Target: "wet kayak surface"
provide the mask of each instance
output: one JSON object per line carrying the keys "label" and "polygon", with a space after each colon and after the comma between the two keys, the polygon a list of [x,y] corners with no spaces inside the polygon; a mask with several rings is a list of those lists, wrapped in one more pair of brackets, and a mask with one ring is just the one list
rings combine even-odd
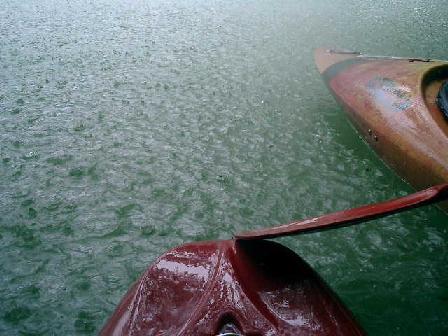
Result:
{"label": "wet kayak surface", "polygon": [[[130,286],[158,256],[175,246],[191,241],[231,238],[231,233],[269,226],[407,194],[413,190],[386,167],[352,129],[344,113],[324,85],[314,65],[313,50],[321,45],[358,50],[369,54],[446,59],[446,18],[443,1],[364,1],[215,1],[208,3],[197,1],[72,2],[7,0],[0,10],[0,157],[0,333],[5,334],[96,334]],[[447,216],[433,206],[354,227],[280,240],[313,266],[354,314],[369,335],[441,334],[448,329],[448,306],[446,252],[448,247]]]}
{"label": "wet kayak surface", "polygon": [[[448,79],[448,62],[425,59],[381,57],[372,57],[322,49],[318,49],[315,54],[316,64],[333,96],[344,108],[352,122],[362,136],[384,161],[415,188],[434,185],[448,181],[448,123],[440,107],[439,98],[443,92],[443,85]],[[446,204],[443,208],[448,209]]]}
{"label": "wet kayak surface", "polygon": [[[99,335],[230,335],[356,335],[361,336],[365,334],[348,311],[314,271],[296,254],[280,244],[266,240],[246,241],[223,240],[219,241],[190,243],[175,248],[158,258],[125,295],[114,313],[101,331]],[[230,327],[232,332],[224,331]]]}

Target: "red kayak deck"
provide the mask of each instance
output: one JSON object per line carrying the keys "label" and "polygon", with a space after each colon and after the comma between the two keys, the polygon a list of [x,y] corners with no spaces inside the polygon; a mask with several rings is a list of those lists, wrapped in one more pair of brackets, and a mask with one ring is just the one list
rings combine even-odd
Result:
{"label": "red kayak deck", "polygon": [[363,330],[356,322],[350,312],[315,272],[297,254],[277,243],[260,239],[331,229],[358,223],[448,199],[448,184],[443,184],[400,198],[320,216],[276,227],[237,234],[238,240],[229,240],[186,244],[173,249],[160,257],[128,292],[102,330],[100,335],[214,335],[218,336],[267,335],[363,335]]}
{"label": "red kayak deck", "polygon": [[168,252],[159,258],[127,293],[101,332],[101,335],[216,335],[230,331],[238,335],[363,335],[362,329],[355,321],[350,312],[315,272],[298,256],[286,247],[271,241],[243,241],[227,240],[225,241],[193,243],[180,246]]}

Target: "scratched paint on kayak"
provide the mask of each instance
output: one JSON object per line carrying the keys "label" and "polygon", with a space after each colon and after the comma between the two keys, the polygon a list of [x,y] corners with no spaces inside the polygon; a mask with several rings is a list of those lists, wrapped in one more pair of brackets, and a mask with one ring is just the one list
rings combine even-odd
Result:
{"label": "scratched paint on kayak", "polygon": [[410,93],[408,88],[398,83],[392,79],[386,78],[378,77],[371,80],[367,83],[367,87],[370,93],[374,99],[381,102],[385,106],[392,111],[396,111],[397,113],[406,111],[408,109],[413,105],[412,97]]}
{"label": "scratched paint on kayak", "polygon": [[[278,224],[407,194],[412,190],[392,173],[359,138],[326,88],[314,66],[313,49],[322,46],[342,47],[375,54],[446,59],[446,19],[444,1],[291,1],[123,1],[106,0],[91,2],[78,0],[67,2],[6,0],[0,10],[0,131],[1,136],[0,215],[0,334],[96,334],[131,284],[157,257],[172,247],[191,241],[229,238],[232,233]],[[312,265],[354,313],[369,334],[440,334],[448,328],[448,305],[446,257],[447,243],[446,216],[434,207],[373,222],[364,226],[280,240]]]}

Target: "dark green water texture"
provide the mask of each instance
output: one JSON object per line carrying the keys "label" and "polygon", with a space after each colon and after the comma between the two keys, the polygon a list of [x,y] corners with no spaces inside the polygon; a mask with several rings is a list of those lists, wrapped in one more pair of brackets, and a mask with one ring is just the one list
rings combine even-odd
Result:
{"label": "dark green water texture", "polygon": [[[191,241],[231,238],[233,232],[269,226],[407,194],[413,190],[384,165],[355,132],[321,80],[313,64],[313,49],[321,46],[354,49],[371,54],[447,59],[447,0],[380,0],[376,1],[330,0],[218,0],[212,1],[178,0],[93,1],[1,0],[0,13],[0,335],[95,335],[131,284],[155,258],[170,248]],[[317,269],[371,335],[444,335],[448,330],[447,216],[433,206],[358,226],[317,234],[280,239]]]}

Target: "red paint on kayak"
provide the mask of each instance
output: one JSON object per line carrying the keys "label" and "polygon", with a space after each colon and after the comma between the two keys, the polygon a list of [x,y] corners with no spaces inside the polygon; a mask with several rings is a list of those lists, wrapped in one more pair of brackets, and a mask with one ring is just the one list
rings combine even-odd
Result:
{"label": "red paint on kayak", "polygon": [[443,184],[426,189],[406,196],[375,204],[370,204],[356,208],[341,211],[299,221],[297,221],[284,225],[274,227],[255,230],[236,234],[234,238],[248,240],[272,238],[289,235],[294,235],[302,233],[319,231],[357,224],[358,223],[400,212],[418,207],[443,201],[448,199],[448,184]]}
{"label": "red paint on kayak", "polygon": [[101,332],[101,335],[215,335],[230,331],[242,335],[362,335],[363,331],[355,321],[350,312],[315,272],[296,254],[282,245],[268,241],[254,241],[242,242],[229,240],[223,241],[186,244],[169,251],[156,261],[127,293]]}

